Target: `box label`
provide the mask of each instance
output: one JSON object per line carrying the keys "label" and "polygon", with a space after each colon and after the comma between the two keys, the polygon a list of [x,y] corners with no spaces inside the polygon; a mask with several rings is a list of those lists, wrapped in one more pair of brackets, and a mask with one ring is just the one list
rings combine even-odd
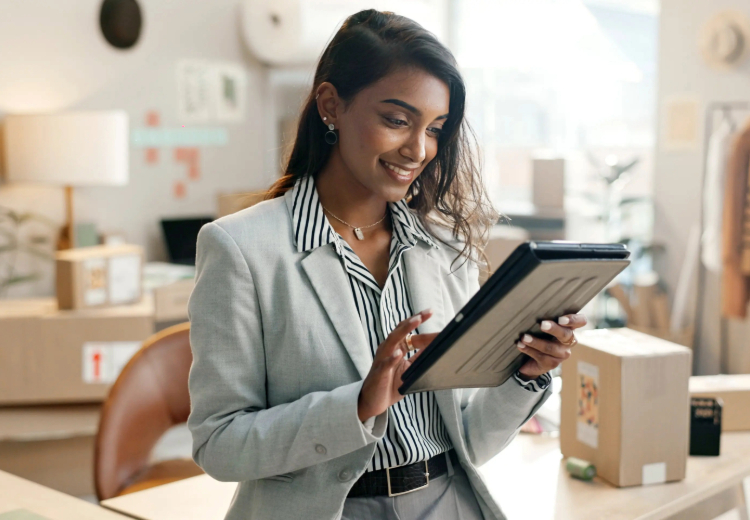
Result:
{"label": "box label", "polygon": [[131,302],[138,298],[140,293],[141,277],[141,257],[138,255],[126,255],[113,257],[109,259],[108,279],[109,285],[109,300],[111,304],[117,304]]}
{"label": "box label", "polygon": [[593,448],[598,448],[598,437],[599,415],[598,397],[599,383],[599,371],[597,366],[585,362],[579,361],[577,364],[578,397],[577,416],[577,440]]}
{"label": "box label", "polygon": [[83,261],[83,297],[85,306],[94,306],[104,304],[107,299],[106,258],[91,258]]}
{"label": "box label", "polygon": [[82,379],[85,384],[111,384],[115,381],[126,364],[141,347],[142,341],[111,341],[109,342],[85,342],[82,348]]}
{"label": "box label", "polygon": [[658,484],[666,482],[666,462],[657,463],[647,464],[642,466],[642,485]]}
{"label": "box label", "polygon": [[750,378],[746,375],[727,375],[724,374],[715,376],[703,376],[691,377],[690,384],[690,391],[703,393],[712,391],[731,390],[750,390]]}

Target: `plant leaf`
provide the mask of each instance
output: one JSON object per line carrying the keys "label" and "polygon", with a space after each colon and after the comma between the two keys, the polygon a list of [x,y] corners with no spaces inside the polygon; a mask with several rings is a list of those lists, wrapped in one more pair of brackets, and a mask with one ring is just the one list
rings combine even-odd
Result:
{"label": "plant leaf", "polygon": [[42,235],[36,235],[29,237],[29,242],[33,244],[47,244],[51,241],[50,237]]}
{"label": "plant leaf", "polygon": [[18,250],[32,255],[43,259],[52,260],[56,257],[54,254],[49,252],[40,250],[26,245],[19,245]]}
{"label": "plant leaf", "polygon": [[58,224],[51,219],[45,216],[39,214],[33,213],[25,213],[19,216],[19,224],[25,222],[30,221],[34,221],[42,223],[52,228],[57,228]]}
{"label": "plant leaf", "polygon": [[5,287],[18,284],[37,280],[41,278],[40,273],[31,273],[33,274],[15,276],[8,278],[1,283],[0,286]]}

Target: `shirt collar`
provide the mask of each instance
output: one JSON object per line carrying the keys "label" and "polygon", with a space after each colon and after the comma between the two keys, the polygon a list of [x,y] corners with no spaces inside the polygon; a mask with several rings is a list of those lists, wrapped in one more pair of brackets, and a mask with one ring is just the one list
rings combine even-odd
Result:
{"label": "shirt collar", "polygon": [[[322,209],[313,177],[308,175],[297,179],[293,188],[292,197],[292,215],[295,245],[298,252],[304,252],[312,250],[318,247],[333,243],[338,253],[342,254],[342,246],[338,239],[338,235],[330,224]],[[405,199],[389,204],[392,217],[395,237],[400,243],[413,247],[418,239],[433,247],[438,248],[437,244],[423,226],[416,214],[411,211]]]}
{"label": "shirt collar", "polygon": [[437,249],[438,247],[433,239],[423,226],[417,215],[409,208],[405,198],[395,203],[389,203],[389,207],[391,212],[395,237],[402,243],[412,246],[416,245],[416,239],[421,240],[430,246]]}

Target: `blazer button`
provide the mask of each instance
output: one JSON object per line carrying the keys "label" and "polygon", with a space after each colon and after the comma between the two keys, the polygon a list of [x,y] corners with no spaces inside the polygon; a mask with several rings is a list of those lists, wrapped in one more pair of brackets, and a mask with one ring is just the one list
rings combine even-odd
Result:
{"label": "blazer button", "polygon": [[315,451],[319,454],[323,455],[327,453],[327,450],[323,445],[319,444],[315,446]]}
{"label": "blazer button", "polygon": [[349,470],[345,469],[339,473],[338,477],[341,482],[345,482],[351,479],[352,478],[352,474]]}

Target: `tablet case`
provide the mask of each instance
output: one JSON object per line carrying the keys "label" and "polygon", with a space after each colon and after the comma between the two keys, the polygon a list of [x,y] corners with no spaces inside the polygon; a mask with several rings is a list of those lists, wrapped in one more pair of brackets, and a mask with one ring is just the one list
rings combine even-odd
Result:
{"label": "tablet case", "polygon": [[518,247],[439,334],[402,376],[402,386],[398,389],[402,395],[431,390],[499,386],[512,376],[528,358],[514,346],[523,333],[544,337],[539,325],[544,320],[578,312],[616,276],[629,265],[629,251],[621,244],[585,244],[565,242],[526,242]]}

